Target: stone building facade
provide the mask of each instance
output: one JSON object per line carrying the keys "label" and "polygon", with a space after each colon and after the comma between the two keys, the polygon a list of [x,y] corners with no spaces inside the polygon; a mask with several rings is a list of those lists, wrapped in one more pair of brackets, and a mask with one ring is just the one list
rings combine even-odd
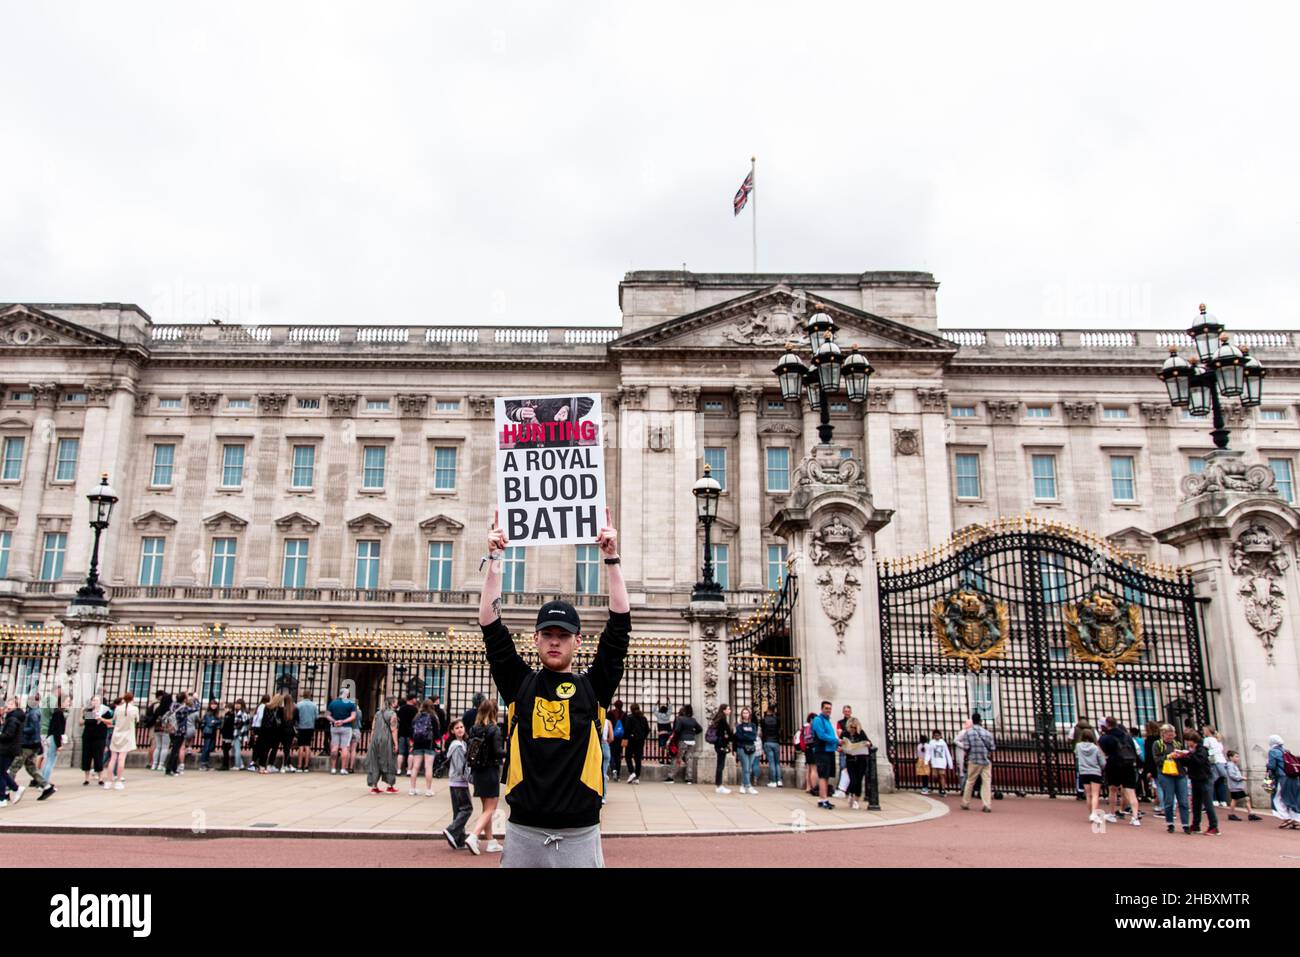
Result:
{"label": "stone building facade", "polygon": [[[475,620],[482,542],[493,512],[492,396],[583,389],[604,395],[609,505],[619,527],[638,634],[688,637],[699,625],[683,613],[700,570],[702,539],[690,490],[707,460],[725,487],[713,535],[734,624],[767,599],[792,555],[782,520],[816,443],[817,413],[782,400],[771,367],[812,310],[831,314],[842,346],[859,345],[875,367],[865,404],[833,400],[834,457],[854,461],[878,516],[871,559],[926,551],[967,527],[1024,514],[1097,532],[1121,550],[1156,563],[1179,561],[1180,550],[1157,535],[1177,521],[1180,482],[1211,448],[1207,423],[1172,408],[1155,373],[1171,345],[1192,348],[1182,330],[943,329],[938,322],[935,278],[919,272],[759,275],[629,272],[618,289],[622,324],[610,329],[385,324],[273,326],[156,324],[135,305],[22,303],[0,306],[0,623],[46,622],[59,618],[87,569],[92,539],[85,495],[106,471],[121,500],[101,546],[101,574],[121,623],[195,626],[216,621],[250,627],[470,628]],[[1263,407],[1229,414],[1233,446],[1272,468],[1284,503],[1293,500],[1300,445],[1300,350],[1292,332],[1237,332],[1269,369]],[[507,615],[525,629],[532,595],[567,594],[600,605],[604,570],[576,548],[540,548],[509,571],[520,598]],[[870,681],[842,677],[842,664],[804,674],[807,697],[870,697]],[[837,641],[829,621],[798,637],[805,650]],[[869,586],[852,614],[873,616]]]}

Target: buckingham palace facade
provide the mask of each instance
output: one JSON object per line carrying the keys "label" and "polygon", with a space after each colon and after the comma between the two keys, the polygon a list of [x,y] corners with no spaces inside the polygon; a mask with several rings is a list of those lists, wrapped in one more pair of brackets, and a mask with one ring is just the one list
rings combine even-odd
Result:
{"label": "buckingham palace facade", "polygon": [[[691,490],[707,463],[724,489],[712,533],[715,565],[735,630],[771,601],[794,564],[782,517],[796,503],[801,470],[817,440],[818,414],[782,398],[772,368],[811,310],[832,316],[841,346],[859,345],[874,367],[866,402],[830,401],[836,456],[857,462],[858,483],[873,503],[871,558],[878,562],[936,550],[957,535],[1013,518],[1082,531],[1151,568],[1180,561],[1179,549],[1158,531],[1177,525],[1181,482],[1212,448],[1206,422],[1172,406],[1156,373],[1172,345],[1192,350],[1184,330],[944,329],[936,312],[937,282],[929,273],[741,274],[635,271],[618,284],[621,325],[604,329],[493,327],[434,321],[427,325],[348,325],[331,316],[314,325],[158,324],[134,305],[18,303],[0,307],[0,623],[35,626],[59,620],[88,569],[92,542],[86,495],[106,472],[120,500],[100,547],[100,571],[115,622],[143,627],[474,629],[484,541],[494,510],[493,397],[586,390],[602,394],[609,507],[619,532],[636,633],[667,639],[691,635],[690,593],[700,574],[703,538]],[[1258,409],[1226,408],[1233,446],[1271,469],[1281,501],[1293,501],[1300,444],[1300,352],[1292,332],[1252,331],[1241,316],[1232,330],[1268,367],[1267,393]],[[505,566],[509,624],[526,631],[543,596],[567,595],[603,620],[604,575],[595,547],[545,547],[511,552]],[[809,695],[843,692],[833,665],[819,664],[807,645],[835,641],[829,628],[800,638]],[[848,614],[875,618],[877,597],[871,581]]]}

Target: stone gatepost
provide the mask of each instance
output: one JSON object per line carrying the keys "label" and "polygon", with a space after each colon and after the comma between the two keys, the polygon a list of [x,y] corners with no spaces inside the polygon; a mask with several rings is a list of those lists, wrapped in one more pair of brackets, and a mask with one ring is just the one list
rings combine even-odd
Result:
{"label": "stone gatepost", "polygon": [[1263,788],[1269,735],[1280,734],[1289,743],[1300,741],[1300,579],[1295,555],[1300,538],[1300,514],[1275,492],[1273,471],[1264,465],[1244,466],[1240,452],[1223,450],[1207,454],[1205,472],[1183,478],[1184,499],[1177,509],[1175,524],[1156,533],[1160,541],[1178,548],[1181,564],[1190,568],[1199,597],[1210,599],[1204,610],[1205,643],[1212,682],[1219,690],[1217,717],[1225,747],[1239,751],[1253,800],[1261,807],[1269,807]]}
{"label": "stone gatepost", "polygon": [[107,606],[96,606],[74,603],[70,603],[61,619],[64,627],[55,679],[63,688],[68,701],[68,729],[69,745],[60,750],[60,757],[66,754],[69,764],[78,758],[81,744],[82,715],[91,698],[99,690],[96,686],[102,649],[110,626],[116,622],[109,614]]}
{"label": "stone gatepost", "polygon": [[[874,508],[859,461],[841,458],[839,446],[818,444],[796,468],[789,503],[771,520],[770,530],[786,539],[800,591],[794,609],[794,652],[801,660],[801,701],[795,727],[825,699],[833,702],[837,719],[842,704],[851,705],[871,740],[885,753],[885,719],[882,659],[875,566],[875,536],[892,518],[892,510]],[[881,790],[893,790],[893,770],[887,762],[879,763],[878,772]]]}
{"label": "stone gatepost", "polygon": [[[727,642],[729,625],[735,614],[725,601],[692,601],[682,615],[690,624],[692,681],[691,702],[696,719],[705,729],[720,703],[728,703],[729,669]],[[716,764],[716,754],[702,734],[697,740],[694,767],[690,769],[691,780],[698,782],[712,782]]]}

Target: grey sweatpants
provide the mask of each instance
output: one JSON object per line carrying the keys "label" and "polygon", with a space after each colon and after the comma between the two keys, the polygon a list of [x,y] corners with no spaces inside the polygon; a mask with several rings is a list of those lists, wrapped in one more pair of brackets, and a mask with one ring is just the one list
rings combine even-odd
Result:
{"label": "grey sweatpants", "polygon": [[501,867],[522,868],[603,868],[604,864],[599,825],[581,828],[566,828],[546,830],[508,822],[501,862]]}

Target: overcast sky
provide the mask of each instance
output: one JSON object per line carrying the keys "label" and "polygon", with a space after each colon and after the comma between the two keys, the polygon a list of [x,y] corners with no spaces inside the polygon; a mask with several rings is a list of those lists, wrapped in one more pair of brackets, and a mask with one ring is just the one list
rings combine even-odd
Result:
{"label": "overcast sky", "polygon": [[1185,327],[1202,299],[1232,329],[1300,326],[1300,105],[1296,6],[1144,5],[1013,5],[831,4],[749,3],[240,3],[3,3],[4,79],[0,86],[0,302],[138,302],[159,321],[219,315],[246,322],[616,324],[618,283],[626,269],[751,270],[750,211],[734,219],[730,200],[757,154],[759,271],[929,270],[938,278],[941,326]]}

